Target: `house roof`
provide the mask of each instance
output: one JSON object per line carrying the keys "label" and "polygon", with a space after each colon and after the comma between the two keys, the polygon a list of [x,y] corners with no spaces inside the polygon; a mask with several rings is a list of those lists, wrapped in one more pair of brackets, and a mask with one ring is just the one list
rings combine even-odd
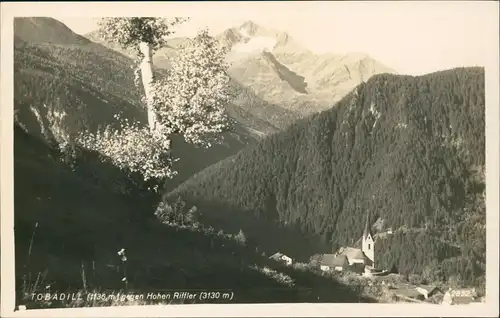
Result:
{"label": "house roof", "polygon": [[424,285],[420,285],[416,287],[419,288],[423,289],[427,291],[427,293],[430,293],[435,290],[439,290],[436,286]]}
{"label": "house roof", "polygon": [[284,254],[283,254],[279,252],[278,252],[274,254],[269,257],[269,259],[273,259],[277,260],[281,258]]}
{"label": "house roof", "polygon": [[345,255],[337,255],[333,260],[333,265],[336,266],[342,266],[349,261]]}
{"label": "house roof", "polygon": [[327,254],[323,254],[320,261],[320,265],[329,266],[342,266],[348,261],[346,256],[344,255]]}
{"label": "house roof", "polygon": [[269,259],[278,260],[282,260],[284,258],[290,259],[292,258],[280,252],[278,252],[274,254],[269,257]]}
{"label": "house roof", "polygon": [[422,297],[420,293],[416,290],[411,288],[406,288],[402,287],[404,288],[399,288],[394,291],[394,293],[400,295],[412,298],[415,298]]}

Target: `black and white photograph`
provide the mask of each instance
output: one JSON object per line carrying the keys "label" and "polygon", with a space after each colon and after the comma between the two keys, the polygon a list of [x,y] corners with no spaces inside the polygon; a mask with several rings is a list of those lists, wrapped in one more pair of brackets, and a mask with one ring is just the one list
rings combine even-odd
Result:
{"label": "black and white photograph", "polygon": [[323,315],[350,315],[347,308],[385,305],[366,314],[390,315],[391,304],[406,316],[423,315],[418,308],[426,308],[430,315],[446,310],[485,316],[498,314],[498,149],[499,145],[498,52],[498,2],[474,1],[416,1],[242,2],[2,3],[2,316],[39,316],[60,308],[59,316],[83,315],[83,309],[103,309],[152,308],[168,315],[170,309],[198,308],[197,314],[208,315],[211,308],[227,308],[224,315],[249,315],[251,307],[283,305],[275,315],[292,316],[314,311],[315,306],[343,304],[348,307],[324,307]]}

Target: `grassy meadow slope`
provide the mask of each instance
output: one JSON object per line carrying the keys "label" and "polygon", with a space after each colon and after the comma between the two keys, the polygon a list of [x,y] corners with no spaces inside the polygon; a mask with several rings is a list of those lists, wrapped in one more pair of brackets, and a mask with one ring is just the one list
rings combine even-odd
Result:
{"label": "grassy meadow slope", "polygon": [[[358,87],[331,109],[297,122],[288,129],[245,149],[238,154],[200,172],[165,197],[167,201],[179,197],[199,207],[205,223],[228,229],[241,226],[249,239],[270,252],[279,250],[303,260],[315,253],[332,251],[343,245],[355,245],[361,235],[368,211],[379,226],[380,238],[376,244],[378,265],[383,268],[396,268],[403,274],[422,274],[433,280],[457,279],[466,285],[484,281],[485,252],[484,165],[484,70],[480,68],[462,68],[438,72],[418,77],[383,74],[375,76]],[[389,227],[395,231],[394,235],[382,235]]]}
{"label": "grassy meadow slope", "polygon": [[[234,238],[234,233],[221,233],[209,228],[189,228],[162,224],[153,214],[159,201],[157,195],[146,192],[115,167],[103,162],[98,154],[76,148],[76,160],[70,161],[50,142],[57,127],[72,135],[85,129],[94,130],[100,126],[113,123],[112,114],[122,111],[129,119],[142,120],[145,116],[143,107],[139,102],[140,92],[133,85],[129,58],[100,45],[83,40],[55,20],[47,18],[16,19],[15,64],[14,188],[15,253],[17,303],[33,308],[40,306],[86,306],[107,304],[46,302],[34,303],[23,298],[24,293],[39,291],[66,292],[118,291],[144,293],[171,289],[230,289],[234,291],[234,302],[308,302],[321,301],[344,302],[374,301],[360,290],[310,272],[287,268],[268,260],[251,243],[243,244]],[[242,125],[225,139],[231,144],[206,150],[190,148],[175,140],[180,159],[178,169],[187,177],[193,172],[234,153],[254,137]],[[126,274],[117,253],[123,247],[127,252]],[[252,121],[252,116],[235,110],[235,116]],[[52,127],[50,116],[66,115]],[[127,286],[122,280],[125,274],[128,280]]]}
{"label": "grassy meadow slope", "polygon": [[[325,279],[315,273],[283,267],[256,252],[253,246],[240,244],[229,234],[221,234],[209,229],[201,230],[163,225],[152,215],[157,198],[137,189],[130,195],[122,195],[95,182],[93,174],[105,175],[108,182],[127,182],[127,178],[116,168],[102,163],[95,154],[84,152],[79,155],[75,170],[60,161],[57,152],[40,139],[27,133],[16,123],[14,135],[14,188],[17,303],[28,304],[28,308],[44,307],[105,305],[109,302],[35,302],[23,297],[24,293],[48,291],[57,292],[102,292],[119,291],[136,294],[169,290],[231,290],[235,293],[232,302],[369,302],[374,300],[358,289],[344,285],[333,279]],[[117,253],[122,247],[127,252],[126,274]],[[121,281],[125,274],[128,280],[127,286]],[[122,305],[128,302],[117,302]]]}

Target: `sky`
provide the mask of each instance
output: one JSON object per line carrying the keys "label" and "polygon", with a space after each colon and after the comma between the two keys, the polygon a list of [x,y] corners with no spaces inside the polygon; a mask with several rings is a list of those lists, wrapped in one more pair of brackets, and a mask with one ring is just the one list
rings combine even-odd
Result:
{"label": "sky", "polygon": [[[403,2],[336,2],[287,3],[234,3],[227,5],[208,6],[201,8],[203,4],[195,3],[169,11],[186,17],[186,11],[191,18],[190,22],[179,29],[177,36],[193,35],[199,28],[208,27],[213,34],[250,20],[264,27],[288,32],[298,42],[312,51],[319,53],[331,52],[341,54],[352,52],[359,52],[367,54],[400,73],[414,75],[419,75],[460,66],[483,66],[491,60],[491,54],[495,48],[498,26],[498,16],[492,2],[467,1],[453,2]],[[52,16],[64,23],[76,33],[84,34],[96,28],[96,18],[79,16],[76,13]],[[120,13],[113,12],[114,17]],[[162,9],[153,12],[164,12]]]}

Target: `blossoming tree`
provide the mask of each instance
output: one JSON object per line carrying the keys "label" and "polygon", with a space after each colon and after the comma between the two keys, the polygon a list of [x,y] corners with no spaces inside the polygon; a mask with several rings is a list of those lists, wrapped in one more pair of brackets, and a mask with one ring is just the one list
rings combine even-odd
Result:
{"label": "blossoming tree", "polygon": [[121,131],[112,130],[109,126],[101,132],[93,133],[86,132],[79,137],[80,144],[87,148],[97,151],[121,168],[131,173],[140,173],[145,181],[152,179],[160,180],[175,175],[171,168],[173,161],[168,151],[171,147],[171,135],[176,134],[181,135],[187,142],[210,147],[212,141],[218,138],[222,132],[230,129],[230,122],[225,112],[225,107],[233,97],[227,72],[228,66],[225,62],[225,50],[218,41],[209,35],[207,30],[203,30],[183,48],[178,56],[171,61],[171,70],[166,78],[155,79],[152,70],[152,52],[164,44],[166,36],[171,35],[174,26],[187,20],[183,18],[166,19],[160,18],[137,17],[133,18],[103,18],[99,23],[101,37],[105,40],[120,44],[124,48],[131,47],[136,49],[140,66],[135,79],[140,75],[144,89],[148,115],[148,127],[142,127],[137,123],[122,122]]}
{"label": "blossoming tree", "polygon": [[177,18],[170,19],[150,17],[122,17],[116,18],[103,18],[98,21],[98,32],[101,38],[106,41],[118,44],[123,48],[131,48],[135,49],[140,65],[136,70],[136,80],[138,77],[138,71],[140,71],[148,109],[148,124],[151,130],[155,130],[156,122],[155,114],[152,108],[151,102],[152,86],[154,79],[152,68],[152,59],[153,51],[161,47],[165,42],[165,37],[174,33],[174,27],[179,24],[185,22],[186,18]]}
{"label": "blossoming tree", "polygon": [[221,133],[230,128],[230,123],[225,111],[225,106],[230,103],[234,95],[230,85],[230,78],[227,73],[228,66],[225,61],[226,49],[215,39],[209,36],[207,29],[200,31],[195,38],[189,41],[181,50],[180,55],[171,61],[171,70],[168,77],[153,83],[153,104],[162,130],[166,135],[181,134],[187,142],[200,145],[211,146],[210,141],[219,137]]}

